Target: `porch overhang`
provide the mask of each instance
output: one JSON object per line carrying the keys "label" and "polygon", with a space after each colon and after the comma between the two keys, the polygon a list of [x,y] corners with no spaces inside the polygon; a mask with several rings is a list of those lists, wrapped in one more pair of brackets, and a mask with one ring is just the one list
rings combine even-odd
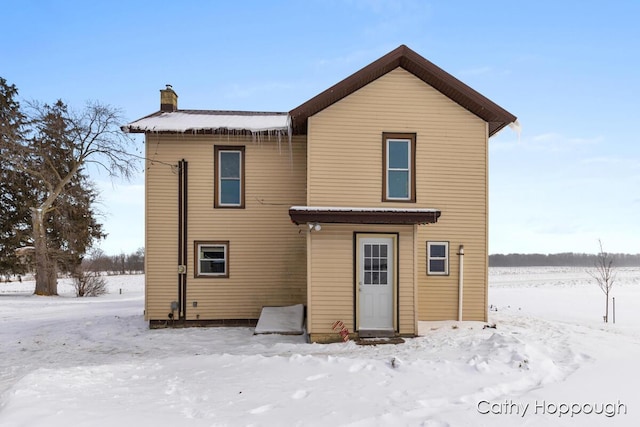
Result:
{"label": "porch overhang", "polygon": [[441,210],[435,209],[388,208],[339,207],[294,206],[289,209],[289,214],[292,221],[297,225],[307,223],[334,223],[357,224],[384,224],[407,225],[436,223],[441,214]]}

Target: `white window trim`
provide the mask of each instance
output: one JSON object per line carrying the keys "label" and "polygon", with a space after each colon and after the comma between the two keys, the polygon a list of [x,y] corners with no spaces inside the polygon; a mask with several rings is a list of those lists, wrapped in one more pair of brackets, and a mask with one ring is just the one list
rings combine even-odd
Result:
{"label": "white window trim", "polygon": [[[218,166],[216,179],[217,205],[216,207],[231,208],[240,208],[244,207],[244,193],[243,195],[244,185],[243,181],[244,175],[243,171],[244,167],[244,154],[243,150],[229,147],[219,147],[217,150],[217,157],[216,161]],[[239,178],[222,178],[222,163],[221,159],[223,153],[237,153],[239,156]],[[239,183],[239,203],[222,203],[222,180],[237,180]]]}
{"label": "white window trim", "polygon": [[[394,138],[390,137],[385,139],[386,161],[385,170],[386,190],[385,199],[389,201],[412,201],[412,155],[412,140],[408,138]],[[389,171],[406,171],[408,176],[407,186],[408,192],[407,197],[394,197],[390,196],[390,185],[389,178],[390,176]],[[389,151],[390,142],[405,142],[407,145],[407,168],[393,168],[389,167],[390,158]]]}
{"label": "white window trim", "polygon": [[[196,260],[196,277],[226,278],[229,277],[229,242],[196,242],[195,245],[196,252],[195,256]],[[201,271],[201,263],[202,259],[200,257],[202,247],[217,248],[223,248],[224,258],[223,257],[224,269],[224,273],[209,273]]]}
{"label": "white window trim", "polygon": [[[443,241],[427,241],[427,275],[439,275],[444,276],[449,275],[449,242]],[[439,257],[431,256],[431,246],[442,246],[443,244],[445,247],[445,257]],[[431,260],[445,260],[445,267],[444,271],[431,271]]]}
{"label": "white window trim", "polygon": [[[389,202],[416,203],[416,142],[417,134],[412,132],[382,132],[382,151],[384,159],[382,163],[382,192],[381,197],[383,202]],[[390,143],[395,141],[407,143],[407,168],[389,168],[390,159],[389,152]],[[389,184],[389,174],[394,171],[401,171],[407,173],[407,183],[409,192],[406,197],[391,197],[391,187]]]}

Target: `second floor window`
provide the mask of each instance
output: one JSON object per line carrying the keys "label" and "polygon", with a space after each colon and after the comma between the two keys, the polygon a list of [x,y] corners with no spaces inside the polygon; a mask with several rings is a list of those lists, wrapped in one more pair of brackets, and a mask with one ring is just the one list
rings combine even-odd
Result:
{"label": "second floor window", "polygon": [[415,146],[416,134],[401,134],[383,133],[383,166],[384,168],[383,201],[402,201],[415,202]]}
{"label": "second floor window", "polygon": [[240,208],[244,208],[244,147],[228,147],[216,146],[214,150],[215,152],[215,188],[214,205],[216,208],[221,207]]}

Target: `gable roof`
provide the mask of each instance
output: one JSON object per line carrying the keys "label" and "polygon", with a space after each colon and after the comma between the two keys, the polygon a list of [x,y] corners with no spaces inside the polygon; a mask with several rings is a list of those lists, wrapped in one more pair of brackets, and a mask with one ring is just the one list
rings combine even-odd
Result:
{"label": "gable roof", "polygon": [[297,134],[306,134],[308,118],[393,70],[400,67],[411,73],[472,113],[489,123],[489,136],[493,135],[507,125],[516,121],[516,117],[476,91],[404,45],[402,45],[394,50],[348,77],[289,112],[292,122],[293,132]]}

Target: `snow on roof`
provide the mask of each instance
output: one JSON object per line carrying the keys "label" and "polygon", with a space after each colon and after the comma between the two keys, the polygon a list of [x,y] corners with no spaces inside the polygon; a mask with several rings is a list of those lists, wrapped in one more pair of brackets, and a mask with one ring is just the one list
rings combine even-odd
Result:
{"label": "snow on roof", "polygon": [[279,132],[288,133],[290,128],[290,119],[287,113],[240,112],[232,111],[185,110],[171,112],[158,112],[128,124],[122,127],[123,131],[132,133],[153,132],[181,132],[210,130],[214,131],[223,129],[237,131],[262,132]]}

